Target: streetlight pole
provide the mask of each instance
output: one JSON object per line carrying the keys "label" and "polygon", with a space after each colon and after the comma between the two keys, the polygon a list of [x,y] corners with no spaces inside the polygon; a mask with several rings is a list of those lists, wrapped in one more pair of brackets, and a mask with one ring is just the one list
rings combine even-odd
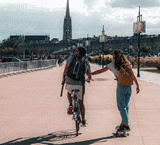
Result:
{"label": "streetlight pole", "polygon": [[[137,77],[140,77],[140,31],[138,34],[138,64]],[[137,20],[138,22],[142,21],[141,18],[142,20],[142,15],[140,15],[140,5],[139,8],[139,15],[137,16]]]}
{"label": "streetlight pole", "polygon": [[87,56],[89,54],[89,50],[90,42],[88,39],[88,37],[85,43],[85,45],[87,49]]}
{"label": "streetlight pole", "polygon": [[104,29],[104,25],[103,24],[102,35],[100,35],[100,40],[99,40],[102,44],[102,52],[103,56],[102,61],[102,68],[104,68],[104,44],[106,41],[106,37]]}
{"label": "streetlight pole", "polygon": [[102,50],[103,55],[102,64],[102,68],[104,68],[104,42],[102,42],[102,44],[103,52]]}
{"label": "streetlight pole", "polygon": [[99,40],[102,44],[102,56],[103,54],[102,63],[102,68],[104,68],[104,44],[106,40],[105,35],[100,35],[100,40]]}
{"label": "streetlight pole", "polygon": [[137,77],[140,77],[140,33],[145,33],[146,25],[145,21],[142,21],[142,15],[140,15],[140,5],[139,8],[139,15],[137,17],[137,22],[134,22],[133,24],[134,28],[133,31],[134,29],[134,34],[138,34],[138,58],[137,73]]}
{"label": "streetlight pole", "polygon": [[138,68],[137,73],[137,77],[140,77],[140,32],[138,35],[138,67],[137,70]]}

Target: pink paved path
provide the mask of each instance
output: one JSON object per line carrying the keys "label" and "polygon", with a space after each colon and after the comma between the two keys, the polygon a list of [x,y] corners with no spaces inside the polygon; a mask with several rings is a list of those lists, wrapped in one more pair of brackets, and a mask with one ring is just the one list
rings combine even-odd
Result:
{"label": "pink paved path", "polygon": [[94,80],[90,84],[86,83],[86,92],[84,101],[86,105],[86,118],[89,125],[85,128],[80,128],[80,134],[77,138],[75,135],[75,126],[71,116],[66,114],[66,109],[68,105],[66,94],[66,90],[64,88],[63,97],[60,99],[61,81],[64,66],[61,67],[55,67],[51,69],[34,72],[15,75],[1,78],[0,81],[0,144],[8,143],[9,144],[34,144],[38,145],[43,144],[49,145],[56,144],[65,144],[69,145],[72,144],[83,145],[97,144],[112,145],[160,145],[160,86],[143,81],[139,81],[141,92],[137,95],[135,92],[135,84],[133,87],[133,92],[130,103],[130,123],[131,131],[129,137],[119,138],[114,138],[112,133],[115,133],[115,126],[119,125],[121,120],[116,104],[116,82],[112,73],[110,72],[105,73],[93,77]]}

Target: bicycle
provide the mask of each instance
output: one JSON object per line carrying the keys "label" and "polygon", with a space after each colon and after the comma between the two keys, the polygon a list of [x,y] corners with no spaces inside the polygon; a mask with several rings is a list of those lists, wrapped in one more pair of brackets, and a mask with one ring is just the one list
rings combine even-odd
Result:
{"label": "bicycle", "polygon": [[80,108],[79,101],[77,97],[77,92],[81,91],[78,89],[74,89],[72,90],[73,102],[73,119],[75,120],[76,130],[76,136],[78,136],[79,126],[79,125],[81,122]]}
{"label": "bicycle", "polygon": [[[71,118],[75,120],[76,130],[76,136],[78,136],[79,126],[79,125],[81,122],[81,117],[80,108],[79,101],[77,97],[77,92],[81,91],[78,89],[73,89],[72,92],[71,96],[73,97],[73,118]],[[62,97],[63,89],[65,82],[66,79],[64,79],[63,83],[62,84],[61,92],[60,97]],[[92,78],[91,80],[93,81]],[[63,77],[65,78],[65,76]]]}

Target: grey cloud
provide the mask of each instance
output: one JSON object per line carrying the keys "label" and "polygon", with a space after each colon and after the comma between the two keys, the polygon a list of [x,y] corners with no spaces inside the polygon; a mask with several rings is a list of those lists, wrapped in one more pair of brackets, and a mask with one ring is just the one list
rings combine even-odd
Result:
{"label": "grey cloud", "polygon": [[84,0],[84,2],[88,9],[92,8],[98,0]]}
{"label": "grey cloud", "polygon": [[102,34],[102,28],[104,24],[105,30],[105,34],[109,36],[116,36],[114,35],[123,36],[129,36],[133,35],[133,23],[127,20],[131,18],[126,18],[126,21],[129,23],[118,23],[114,21],[109,20],[111,19],[104,20],[101,18],[101,14],[96,12],[87,17],[82,14],[78,14],[76,13],[72,14],[73,30],[73,36],[78,35],[80,38],[81,36],[86,37],[88,33],[91,38],[94,35],[98,36]]}
{"label": "grey cloud", "polygon": [[73,38],[76,35],[80,37],[86,37],[88,33],[90,37],[91,36],[98,34],[99,36],[102,32],[102,22],[100,17],[101,17],[99,13],[95,12],[97,13],[93,13],[89,16],[84,15],[86,14],[74,13],[72,15],[72,20],[73,28],[72,33],[73,31]]}
{"label": "grey cloud", "polygon": [[2,7],[0,7],[0,25],[1,23],[0,32],[1,33],[0,38],[5,39],[1,37],[3,36],[2,35],[6,36],[7,34],[9,35],[8,37],[12,34],[50,34],[54,37],[60,37],[62,34],[63,24],[62,24],[65,12],[64,11],[64,10],[55,11],[51,11],[44,9],[40,9],[34,10],[29,8],[24,5],[25,6],[16,6],[10,5]]}
{"label": "grey cloud", "polygon": [[[141,7],[148,7],[146,8],[153,7],[159,7],[160,5],[160,1],[158,0],[112,0],[112,2],[110,4],[111,7],[117,7],[128,8],[132,8],[140,6]],[[107,5],[108,5],[107,1],[106,4]]]}

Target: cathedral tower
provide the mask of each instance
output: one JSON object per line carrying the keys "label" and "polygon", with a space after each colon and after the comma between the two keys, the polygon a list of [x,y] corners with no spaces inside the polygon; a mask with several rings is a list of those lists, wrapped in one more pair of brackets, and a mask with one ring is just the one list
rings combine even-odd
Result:
{"label": "cathedral tower", "polygon": [[69,5],[69,0],[67,0],[66,14],[64,19],[63,32],[63,40],[72,39],[72,26],[70,14]]}

